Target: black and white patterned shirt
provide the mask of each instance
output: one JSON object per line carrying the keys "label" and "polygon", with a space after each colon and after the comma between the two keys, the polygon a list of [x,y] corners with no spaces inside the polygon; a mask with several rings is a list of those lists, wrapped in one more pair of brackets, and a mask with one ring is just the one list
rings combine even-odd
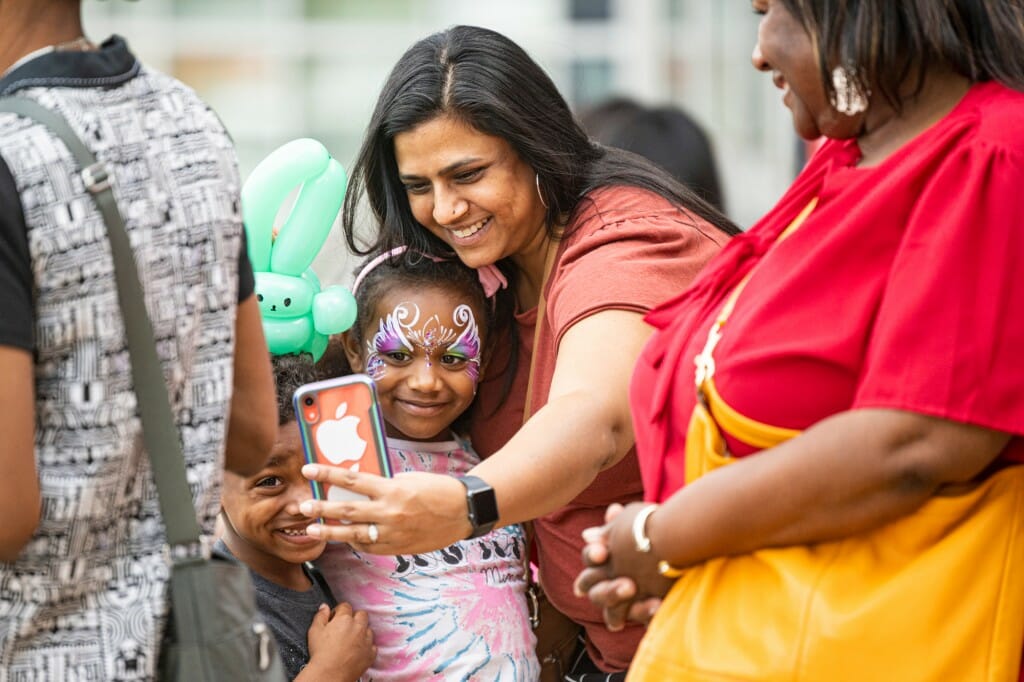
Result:
{"label": "black and white patterned shirt", "polygon": [[[41,520],[35,535],[15,563],[0,564],[0,681],[48,679],[152,680],[167,610],[165,536],[147,456],[141,447],[135,396],[104,221],[84,187],[68,149],[42,125],[4,112],[0,119],[0,284],[4,290],[0,344],[34,350],[36,403],[35,453],[42,494]],[[225,435],[232,380],[236,303],[252,293],[251,269],[244,255],[237,166],[232,142],[215,114],[184,84],[141,65],[116,35],[95,52],[54,52],[36,58],[0,78],[0,94],[19,94],[60,112],[112,174],[114,193],[131,239],[186,459],[187,474],[201,527],[211,533],[218,508]]]}

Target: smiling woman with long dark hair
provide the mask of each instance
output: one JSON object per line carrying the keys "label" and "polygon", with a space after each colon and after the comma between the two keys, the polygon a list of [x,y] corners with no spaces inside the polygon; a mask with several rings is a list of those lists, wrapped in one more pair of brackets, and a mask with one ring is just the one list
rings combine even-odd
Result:
{"label": "smiling woman with long dark hair", "polygon": [[[626,391],[633,364],[650,331],[641,316],[656,303],[683,290],[699,269],[737,230],[715,210],[643,158],[591,142],[546,73],[519,46],[497,32],[460,25],[418,41],[398,61],[380,95],[352,175],[344,212],[351,247],[361,248],[354,235],[364,197],[378,231],[369,248],[385,251],[401,245],[439,257],[455,255],[468,265],[505,278],[518,310],[511,339],[519,342],[490,364],[490,380],[482,383],[471,440],[486,459],[472,471],[479,489],[470,491],[454,478],[426,475],[383,480],[363,476],[331,481],[370,495],[372,502],[314,505],[309,514],[342,517],[355,523],[321,528],[325,536],[381,553],[407,553],[438,549],[493,525],[533,520],[541,580],[554,604],[586,629],[589,653],[601,671],[623,671],[642,632],[608,633],[597,609],[571,595],[584,527],[600,521],[601,508],[610,502],[639,499],[641,491]],[[370,522],[379,529],[379,542],[367,543]],[[513,378],[506,391],[501,371],[512,367]],[[333,473],[322,470],[315,475],[326,481]]]}

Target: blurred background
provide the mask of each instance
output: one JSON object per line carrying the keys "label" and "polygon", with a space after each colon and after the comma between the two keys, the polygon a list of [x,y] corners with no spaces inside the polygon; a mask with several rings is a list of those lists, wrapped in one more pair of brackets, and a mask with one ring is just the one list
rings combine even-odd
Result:
{"label": "blurred background", "polygon": [[[114,32],[126,36],[137,55],[151,66],[171,74],[193,87],[219,114],[237,143],[243,180],[262,158],[285,141],[306,136],[320,140],[347,169],[351,164],[376,97],[392,65],[409,45],[425,35],[455,24],[476,24],[500,31],[519,43],[544,67],[577,112],[613,96],[626,96],[648,105],[676,105],[689,114],[710,136],[728,216],[747,228],[779,198],[803,162],[804,151],[792,130],[789,113],[767,75],[756,72],[750,62],[758,19],[747,0],[147,0],[136,2],[88,0],[83,4],[87,34],[95,40]],[[313,267],[324,281],[347,283],[349,274],[341,236],[334,233]]]}

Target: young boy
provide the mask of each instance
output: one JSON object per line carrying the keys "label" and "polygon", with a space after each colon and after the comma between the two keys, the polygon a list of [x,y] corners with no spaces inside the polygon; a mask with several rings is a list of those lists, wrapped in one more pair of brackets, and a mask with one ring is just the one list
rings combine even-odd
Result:
{"label": "young boy", "polygon": [[333,594],[310,562],[320,556],[326,544],[305,534],[309,520],[299,512],[299,503],[311,497],[310,483],[299,472],[305,460],[291,401],[292,394],[300,385],[325,378],[307,355],[273,357],[278,400],[279,423],[277,440],[263,469],[249,478],[226,472],[223,489],[221,519],[223,530],[218,545],[249,566],[255,583],[257,606],[274,634],[290,679],[302,682],[325,680],[355,682],[374,661],[377,653],[365,611],[356,612],[346,603],[335,606]]}

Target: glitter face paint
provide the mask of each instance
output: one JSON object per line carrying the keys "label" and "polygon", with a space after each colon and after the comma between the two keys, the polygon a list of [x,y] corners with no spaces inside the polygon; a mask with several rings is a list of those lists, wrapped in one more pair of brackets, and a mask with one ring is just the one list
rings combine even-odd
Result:
{"label": "glitter face paint", "polygon": [[416,346],[424,351],[427,366],[432,367],[436,358],[453,356],[466,362],[465,371],[475,383],[479,379],[481,346],[478,327],[471,306],[462,303],[452,312],[453,323],[462,329],[461,333],[442,324],[436,314],[428,318],[417,328],[421,315],[419,305],[402,302],[380,321],[378,331],[367,343],[366,373],[375,380],[382,378],[388,369],[384,357],[395,353],[414,354]]}
{"label": "glitter face paint", "polygon": [[458,357],[467,362],[465,370],[474,382],[479,381],[481,346],[478,327],[471,308],[465,303],[456,308],[453,314],[455,324],[466,327],[462,332],[446,350],[446,354]]}

